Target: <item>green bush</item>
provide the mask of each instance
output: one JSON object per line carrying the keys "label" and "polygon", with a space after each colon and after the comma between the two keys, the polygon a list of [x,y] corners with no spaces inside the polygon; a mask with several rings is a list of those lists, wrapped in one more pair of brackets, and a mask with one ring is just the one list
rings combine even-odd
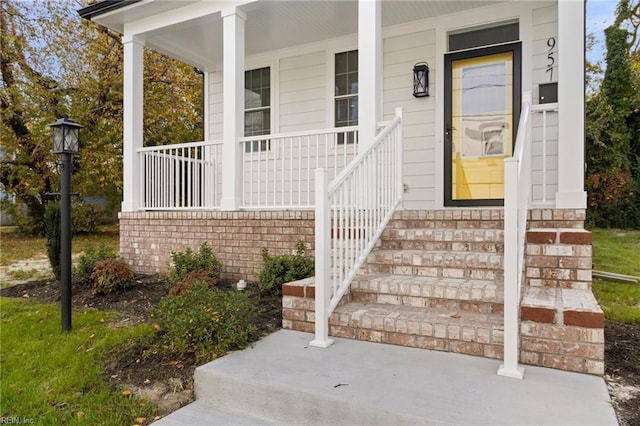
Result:
{"label": "green bush", "polygon": [[193,355],[200,361],[206,361],[223,355],[230,350],[243,349],[258,337],[258,328],[253,324],[259,312],[256,303],[247,292],[230,291],[225,292],[216,288],[210,288],[204,281],[197,281],[181,296],[167,296],[160,301],[156,314],[159,322],[164,348],[177,357]]}
{"label": "green bush", "polygon": [[208,276],[212,278],[218,278],[222,270],[222,264],[216,257],[208,243],[204,242],[201,245],[197,253],[188,248],[183,252],[171,252],[172,264],[169,269],[169,281],[173,284],[180,282],[188,273],[198,271],[206,271]]}
{"label": "green bush", "polygon": [[60,206],[59,202],[56,201],[47,203],[45,210],[44,220],[45,224],[46,243],[47,253],[51,267],[56,279],[60,280],[61,276],[61,267],[60,263],[61,245],[60,212]]}
{"label": "green bush", "polygon": [[90,278],[95,291],[98,295],[105,295],[114,292],[127,290],[135,285],[135,276],[133,272],[123,259],[119,258],[107,258],[97,263],[94,268]]}
{"label": "green bush", "polygon": [[91,284],[91,276],[96,265],[101,261],[112,258],[118,258],[117,254],[113,248],[105,245],[100,245],[96,246],[89,246],[85,252],[80,257],[77,264],[73,267],[73,281],[78,284],[87,285]]}
{"label": "green bush", "polygon": [[100,215],[96,208],[93,205],[81,203],[72,203],[72,211],[73,233],[95,233],[97,230],[97,226]]}
{"label": "green bush", "polygon": [[207,271],[201,270],[188,272],[183,278],[170,288],[169,294],[175,296],[180,296],[187,292],[192,286],[195,282],[200,281],[204,281],[208,286],[210,288],[214,287],[217,283],[218,279],[217,277],[210,277]]}
{"label": "green bush", "polygon": [[281,294],[283,284],[289,282],[313,276],[315,271],[315,263],[313,259],[304,256],[305,252],[305,244],[301,241],[296,244],[296,251],[294,255],[290,255],[270,256],[266,248],[262,249],[263,267],[259,277],[259,287],[262,292],[276,294]]}

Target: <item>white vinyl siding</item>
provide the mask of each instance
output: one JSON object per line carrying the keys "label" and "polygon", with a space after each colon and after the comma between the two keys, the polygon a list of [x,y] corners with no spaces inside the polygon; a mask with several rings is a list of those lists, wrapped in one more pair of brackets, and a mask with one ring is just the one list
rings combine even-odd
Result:
{"label": "white vinyl siding", "polygon": [[393,119],[396,107],[403,107],[404,161],[404,183],[408,186],[408,190],[404,195],[404,209],[429,208],[435,206],[436,186],[435,162],[443,160],[435,157],[435,111],[436,99],[434,90],[430,91],[431,97],[416,98],[412,97],[413,77],[412,68],[418,62],[428,62],[430,67],[430,85],[433,90],[435,55],[435,30],[427,30],[418,32],[386,38],[384,42],[383,82],[384,120]]}
{"label": "white vinyl siding", "polygon": [[[403,107],[404,157],[403,181],[407,186],[403,203],[404,209],[425,209],[442,206],[441,188],[436,187],[442,182],[442,124],[438,115],[442,113],[443,98],[439,97],[443,83],[442,56],[446,51],[446,34],[497,22],[520,19],[523,48],[523,61],[528,67],[523,73],[524,91],[532,91],[533,103],[538,103],[538,84],[550,81],[546,69],[547,41],[549,37],[556,37],[554,80],[557,81],[557,67],[561,59],[556,54],[560,42],[557,38],[557,4],[549,2],[531,3],[515,2],[491,8],[383,29],[383,67],[382,120],[392,120],[396,107]],[[322,129],[334,126],[335,115],[334,108],[334,54],[357,49],[357,36],[350,36],[263,54],[257,57],[248,57],[245,63],[256,66],[271,66],[272,100],[272,133],[284,133]],[[532,116],[533,143],[533,200],[540,203],[542,195],[542,172],[544,163],[547,171],[546,195],[553,199],[557,190],[558,161],[557,156],[557,113],[549,113],[545,163],[542,157],[541,128],[541,114]],[[208,140],[222,140],[222,70],[208,74]],[[412,96],[413,66],[420,61],[429,63],[430,97],[418,98]]]}
{"label": "white vinyl siding", "polygon": [[223,137],[223,88],[222,71],[218,72],[212,72],[208,74],[208,91],[209,113],[209,123],[208,136],[205,136],[205,139],[215,141],[222,141]]}
{"label": "white vinyl siding", "polygon": [[[558,187],[558,112],[547,113],[547,129],[546,142],[544,148],[542,140],[542,114],[536,112],[532,117],[532,203],[542,205],[545,201],[550,202],[554,200]],[[533,48],[532,66],[533,70],[532,77],[532,103],[537,105],[539,96],[538,83],[558,82],[558,66],[560,59],[558,55],[558,30],[557,5],[533,9],[533,31],[534,39],[532,43]],[[550,49],[548,42],[550,38],[555,38],[555,46],[551,52],[555,62],[553,66],[553,76],[547,70],[550,63],[547,55]],[[543,170],[546,176],[546,184],[543,192]],[[543,194],[547,198],[543,201]]]}
{"label": "white vinyl siding", "polygon": [[279,132],[283,133],[319,129],[325,128],[326,88],[326,75],[325,54],[323,50],[302,55],[288,57],[280,59],[279,79],[280,83],[279,88],[280,99],[279,112],[280,127]]}

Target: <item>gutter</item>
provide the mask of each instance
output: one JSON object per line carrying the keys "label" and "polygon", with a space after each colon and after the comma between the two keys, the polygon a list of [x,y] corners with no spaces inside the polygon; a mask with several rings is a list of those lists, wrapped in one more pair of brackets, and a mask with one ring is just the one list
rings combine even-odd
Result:
{"label": "gutter", "polygon": [[80,17],[88,20],[92,20],[93,18],[102,14],[123,8],[130,5],[142,1],[140,0],[103,0],[98,2],[82,8],[77,11]]}

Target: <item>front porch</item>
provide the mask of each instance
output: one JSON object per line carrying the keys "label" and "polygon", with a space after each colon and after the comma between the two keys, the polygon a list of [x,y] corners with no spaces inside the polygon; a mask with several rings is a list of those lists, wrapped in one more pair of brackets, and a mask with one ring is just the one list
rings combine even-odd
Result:
{"label": "front porch", "polygon": [[[264,246],[273,254],[288,253],[302,240],[316,260],[315,286],[289,287],[305,308],[285,307],[285,325],[315,332],[312,346],[329,347],[332,334],[504,359],[499,374],[522,379],[519,361],[602,375],[602,312],[591,304],[590,240],[583,237],[585,202],[583,167],[583,136],[583,38],[575,17],[585,13],[582,2],[395,2],[391,1],[303,2],[240,1],[229,5],[209,2],[172,3],[153,0],[140,2],[105,2],[103,11],[88,7],[86,16],[124,33],[124,130],[121,253],[138,272],[162,272],[172,252],[208,242],[224,264],[223,278],[256,280],[261,267],[260,252]],[[190,63],[204,71],[204,141],[157,147],[144,147],[143,54],[145,45]],[[418,67],[431,70],[431,80],[413,74]],[[557,95],[545,98],[544,87],[558,88]],[[384,275],[373,286],[371,275]],[[372,305],[385,315],[369,313]]]}
{"label": "front porch", "polygon": [[252,348],[230,354],[197,369],[195,376],[195,402],[158,421],[157,425],[210,424],[359,424],[378,425],[401,424],[481,424],[618,425],[603,378],[536,367],[528,368],[526,381],[511,380],[494,374],[500,361],[495,360],[338,338],[330,351],[307,347],[311,334],[282,330],[263,339]]}

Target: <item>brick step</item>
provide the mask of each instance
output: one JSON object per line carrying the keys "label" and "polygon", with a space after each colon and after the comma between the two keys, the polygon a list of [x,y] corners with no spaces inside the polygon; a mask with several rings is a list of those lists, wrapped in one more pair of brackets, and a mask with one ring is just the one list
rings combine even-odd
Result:
{"label": "brick step", "polygon": [[353,301],[365,303],[382,303],[420,307],[427,307],[487,313],[502,313],[504,295],[501,283],[491,281],[456,279],[441,279],[429,277],[388,275],[382,274],[358,275],[351,284],[351,297]]}
{"label": "brick step", "polygon": [[350,302],[336,308],[329,320],[329,333],[333,336],[435,350],[461,353],[492,358],[501,358],[503,351],[503,316],[499,314],[489,314],[467,311],[372,303]]}
{"label": "brick step", "polygon": [[497,242],[483,241],[474,242],[466,241],[431,241],[427,239],[416,238],[412,239],[386,238],[383,236],[377,247],[381,249],[406,250],[448,251],[449,252],[475,252],[500,253],[504,253],[504,245],[502,241]]}
{"label": "brick step", "polygon": [[[407,221],[453,222],[500,222],[504,219],[503,208],[477,208],[467,209],[457,208],[453,209],[413,210],[406,210],[396,211],[392,217],[391,222],[399,223]],[[501,226],[497,226],[499,229]]]}
{"label": "brick step", "polygon": [[578,289],[526,286],[523,290],[523,296],[521,304],[521,320],[545,324],[566,325],[593,328],[604,328],[604,314],[590,289]]}
{"label": "brick step", "polygon": [[411,276],[421,276],[441,278],[458,278],[488,280],[501,280],[503,276],[503,255],[499,253],[467,252],[430,251],[418,250],[404,250],[376,249],[368,256],[365,269],[368,274],[389,274]]}

